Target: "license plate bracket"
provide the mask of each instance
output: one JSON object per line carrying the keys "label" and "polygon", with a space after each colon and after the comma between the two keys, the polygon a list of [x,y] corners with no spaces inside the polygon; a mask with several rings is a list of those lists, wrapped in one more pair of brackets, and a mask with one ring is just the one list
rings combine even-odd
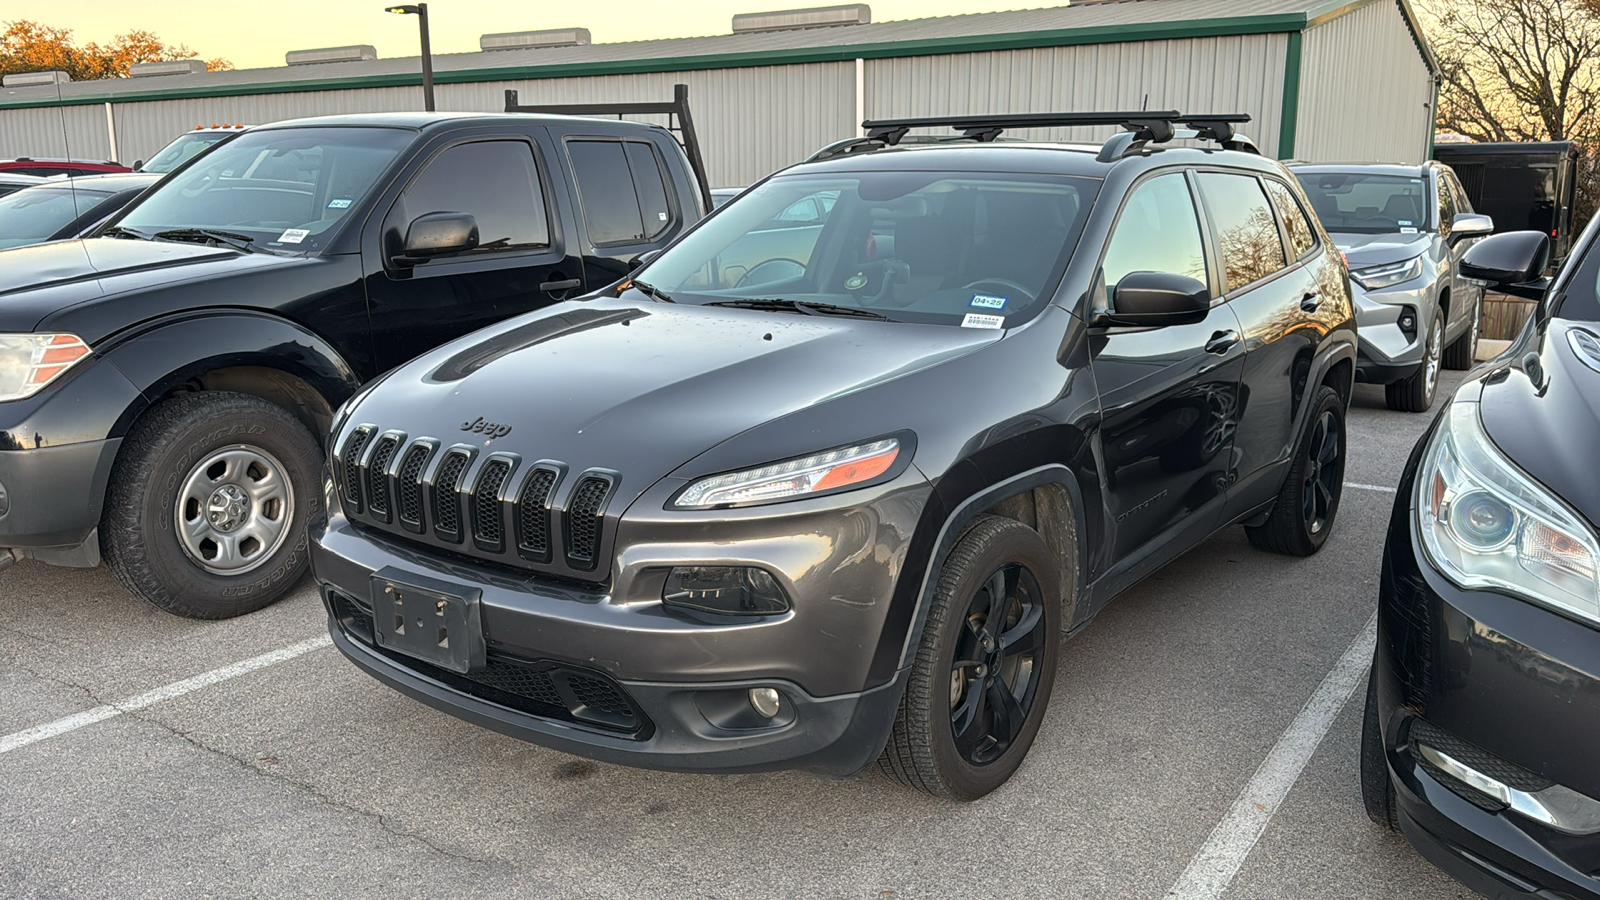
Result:
{"label": "license plate bracket", "polygon": [[486,653],[481,617],[481,591],[386,567],[370,576],[375,640],[379,646],[416,658],[449,671],[464,674],[480,670],[485,666]]}

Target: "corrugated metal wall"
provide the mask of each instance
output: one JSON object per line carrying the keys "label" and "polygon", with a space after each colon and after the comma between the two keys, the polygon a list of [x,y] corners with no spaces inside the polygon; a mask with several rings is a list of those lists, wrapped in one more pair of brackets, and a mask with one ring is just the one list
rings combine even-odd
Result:
{"label": "corrugated metal wall", "polygon": [[[1288,36],[1272,35],[1152,41],[866,61],[866,113],[869,118],[1000,112],[1104,111],[1148,108],[1200,113],[1245,111],[1254,121],[1239,130],[1256,140],[1263,154],[1276,156],[1281,118],[1281,97]],[[1041,130],[1027,133],[1048,139],[1101,142],[1110,134],[1109,128]]]}
{"label": "corrugated metal wall", "polygon": [[0,158],[7,159],[22,156],[103,160],[111,158],[105,108],[102,104],[56,108],[25,108],[0,111]]}
{"label": "corrugated metal wall", "polygon": [[1296,157],[1313,161],[1418,163],[1423,160],[1434,121],[1432,76],[1418,52],[1396,2],[1380,0],[1306,31],[1304,37]]}

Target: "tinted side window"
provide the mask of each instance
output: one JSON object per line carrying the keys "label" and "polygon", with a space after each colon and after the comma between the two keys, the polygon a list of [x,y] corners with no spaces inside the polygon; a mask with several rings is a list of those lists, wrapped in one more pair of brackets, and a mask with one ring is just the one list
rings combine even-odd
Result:
{"label": "tinted side window", "polygon": [[1290,190],[1278,181],[1266,180],[1267,190],[1279,212],[1289,236],[1291,248],[1297,260],[1309,253],[1315,246],[1314,232],[1302,208]]}
{"label": "tinted side window", "polygon": [[665,181],[654,147],[647,143],[632,141],[623,144],[642,218],[643,237],[647,240],[657,237],[670,226],[672,217]]}
{"label": "tinted side window", "polygon": [[1125,275],[1136,271],[1152,271],[1183,275],[1207,283],[1204,254],[1198,216],[1186,178],[1180,172],[1150,178],[1134,189],[1121,213],[1107,247],[1103,265],[1106,288],[1110,292]]}
{"label": "tinted side window", "polygon": [[1451,233],[1453,220],[1459,210],[1455,194],[1447,178],[1441,173],[1437,180],[1437,186],[1439,205],[1439,219],[1438,232],[1442,235],[1447,236]]}
{"label": "tinted side window", "polygon": [[672,221],[666,186],[654,148],[647,143],[628,141],[573,140],[566,143],[576,177],[588,235],[596,246],[649,241],[666,231]]}
{"label": "tinted side window", "polygon": [[396,207],[401,219],[395,226],[403,233],[407,225],[421,215],[433,212],[462,212],[475,216],[480,236],[480,249],[495,250],[511,247],[547,246],[550,238],[543,196],[531,147],[524,142],[504,140],[464,144],[448,148],[432,160],[404,190]]}
{"label": "tinted side window", "polygon": [[1275,217],[1259,181],[1253,176],[1206,172],[1199,175],[1201,191],[1209,213],[1218,250],[1223,259],[1225,291],[1231,292],[1268,276],[1286,267],[1285,252]]}

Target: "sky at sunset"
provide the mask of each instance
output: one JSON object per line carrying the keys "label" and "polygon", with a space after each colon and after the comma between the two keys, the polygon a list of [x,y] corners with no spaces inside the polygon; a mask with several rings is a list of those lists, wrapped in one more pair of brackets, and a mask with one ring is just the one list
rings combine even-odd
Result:
{"label": "sky at sunset", "polygon": [[[127,0],[53,0],[47,3],[0,0],[0,24],[21,18],[73,30],[76,42],[101,41],[137,28],[152,31],[169,44],[186,44],[203,58],[226,57],[241,69],[283,65],[286,51],[352,44],[374,44],[381,58],[418,55],[416,19],[383,13],[383,0],[326,0],[316,3],[231,2],[227,0],[167,0],[134,3]],[[734,13],[828,5],[830,0],[698,0],[692,3],[647,2],[643,0],[588,0],[582,3],[535,3],[524,0],[431,0],[429,10],[434,54],[478,51],[478,36],[487,33],[587,26],[595,43],[603,43],[728,33]],[[880,21],[1065,4],[1022,0],[876,0],[870,3],[874,21]]]}

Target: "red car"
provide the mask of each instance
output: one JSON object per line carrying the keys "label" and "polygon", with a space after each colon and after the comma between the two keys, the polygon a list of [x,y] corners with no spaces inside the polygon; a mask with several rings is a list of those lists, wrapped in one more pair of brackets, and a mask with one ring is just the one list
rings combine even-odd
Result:
{"label": "red car", "polygon": [[49,177],[63,174],[71,176],[132,172],[130,167],[107,161],[91,161],[68,159],[50,159],[21,157],[11,160],[0,160],[0,172],[4,172]]}

